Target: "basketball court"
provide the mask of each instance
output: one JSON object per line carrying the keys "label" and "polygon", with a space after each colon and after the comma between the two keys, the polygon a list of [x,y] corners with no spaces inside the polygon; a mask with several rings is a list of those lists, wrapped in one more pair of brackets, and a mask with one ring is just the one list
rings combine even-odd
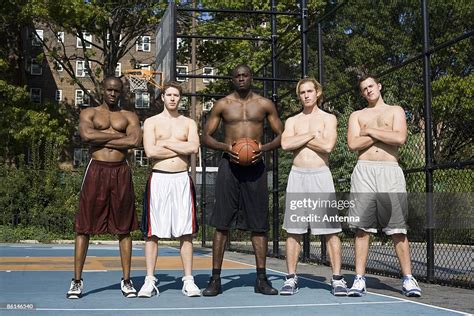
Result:
{"label": "basketball court", "polygon": [[[200,315],[260,315],[267,314],[284,315],[290,313],[294,315],[350,315],[354,314],[373,315],[377,314],[390,315],[466,315],[466,313],[422,303],[416,300],[381,294],[369,293],[362,298],[344,297],[335,297],[330,294],[330,286],[317,277],[300,275],[300,292],[293,296],[267,296],[254,293],[255,267],[243,261],[251,262],[254,256],[241,254],[238,256],[248,256],[246,260],[224,260],[222,276],[223,294],[213,297],[199,297],[191,298],[183,296],[181,292],[181,263],[178,249],[170,246],[160,246],[156,275],[159,280],[160,295],[149,299],[139,298],[127,299],[123,297],[120,291],[121,268],[118,247],[114,245],[90,245],[83,276],[84,280],[84,296],[77,300],[66,300],[66,293],[72,276],[73,264],[73,245],[0,245],[0,314],[78,315],[148,315],[152,313],[163,312],[169,315],[187,314]],[[201,289],[205,288],[210,274],[211,260],[209,249],[196,248],[194,254],[194,274],[196,283]],[[142,286],[145,274],[144,249],[142,245],[133,245],[132,280],[137,290]],[[271,259],[281,264],[282,271],[268,269],[268,278],[278,290],[284,284],[284,260]],[[8,309],[16,306],[35,310],[12,311]]]}

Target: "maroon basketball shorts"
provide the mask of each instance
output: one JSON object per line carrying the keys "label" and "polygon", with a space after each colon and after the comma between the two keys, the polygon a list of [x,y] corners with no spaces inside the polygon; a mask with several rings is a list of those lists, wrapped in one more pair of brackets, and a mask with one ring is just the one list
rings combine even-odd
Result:
{"label": "maroon basketball shorts", "polygon": [[227,230],[233,227],[243,230],[254,232],[267,232],[269,228],[268,217],[269,214],[268,209],[269,206],[268,199],[267,176],[265,168],[265,164],[261,161],[253,165],[247,166],[240,166],[229,161],[228,155],[223,155],[219,165],[215,188],[215,204],[208,217],[208,223],[218,229]]}
{"label": "maroon basketball shorts", "polygon": [[131,170],[126,161],[118,162],[108,162],[91,160],[86,170],[81,189],[79,210],[76,215],[75,222],[75,232],[83,234],[102,234],[106,233],[115,234],[126,234],[138,228],[138,223],[135,208],[135,198]]}

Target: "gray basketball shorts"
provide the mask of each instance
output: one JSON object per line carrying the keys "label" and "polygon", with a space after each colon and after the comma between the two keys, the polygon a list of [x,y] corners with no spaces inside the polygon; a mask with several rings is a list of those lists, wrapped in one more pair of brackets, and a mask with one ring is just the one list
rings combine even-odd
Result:
{"label": "gray basketball shorts", "polygon": [[340,222],[336,219],[337,213],[337,209],[331,206],[336,198],[334,185],[331,172],[328,167],[312,168],[301,168],[292,166],[288,179],[286,193],[286,203],[283,227],[288,233],[295,234],[302,234],[307,233],[310,228],[312,235],[322,235],[338,233],[342,231]]}
{"label": "gray basketball shorts", "polygon": [[359,160],[354,169],[351,178],[351,198],[354,202],[354,207],[349,207],[349,216],[358,217],[359,221],[351,222],[350,227],[363,230],[372,233],[376,233],[379,228],[388,235],[400,233],[407,234],[407,227],[406,223],[408,210],[408,205],[406,191],[406,184],[404,174],[397,162],[385,161],[377,161]]}

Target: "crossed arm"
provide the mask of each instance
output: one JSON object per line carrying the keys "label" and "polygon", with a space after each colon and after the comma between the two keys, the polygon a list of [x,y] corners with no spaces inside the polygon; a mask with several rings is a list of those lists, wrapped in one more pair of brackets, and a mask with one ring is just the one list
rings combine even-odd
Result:
{"label": "crossed arm", "polygon": [[132,112],[123,113],[128,122],[125,133],[114,131],[113,129],[101,130],[94,128],[93,121],[95,111],[92,109],[83,110],[80,115],[79,129],[80,135],[83,141],[92,145],[121,150],[137,147],[140,143],[142,138],[138,117]]}
{"label": "crossed arm", "polygon": [[295,121],[294,117],[288,119],[285,124],[285,128],[283,133],[281,142],[283,151],[294,151],[303,147],[307,147],[315,152],[326,153],[330,153],[335,145],[337,137],[337,119],[332,115],[325,119],[323,132],[310,132],[303,134],[295,135]]}
{"label": "crossed arm", "polygon": [[405,113],[402,108],[397,106],[394,110],[392,122],[392,130],[384,130],[376,128],[369,128],[360,125],[359,120],[360,111],[352,113],[349,119],[348,128],[348,146],[351,151],[360,151],[371,146],[377,142],[381,142],[390,145],[399,146],[405,143],[407,136],[407,128],[405,116]]}
{"label": "crossed arm", "polygon": [[189,121],[187,141],[182,141],[174,139],[170,140],[155,140],[155,124],[149,120],[146,120],[144,124],[144,138],[143,142],[145,151],[147,157],[161,160],[183,155],[190,155],[198,152],[199,144],[199,138],[197,130],[197,126],[195,122],[189,119]]}

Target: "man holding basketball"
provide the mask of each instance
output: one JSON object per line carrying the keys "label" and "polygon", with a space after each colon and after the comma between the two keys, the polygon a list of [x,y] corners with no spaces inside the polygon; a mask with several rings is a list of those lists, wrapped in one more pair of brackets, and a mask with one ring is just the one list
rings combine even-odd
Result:
{"label": "man holding basketball", "polygon": [[[216,102],[203,129],[202,140],[203,145],[215,150],[219,150],[225,152],[220,162],[216,181],[215,202],[214,208],[208,219],[209,224],[216,228],[213,238],[213,265],[212,274],[208,286],[203,292],[203,296],[215,296],[222,292],[220,274],[229,230],[234,226],[239,229],[251,231],[251,237],[256,259],[257,277],[254,289],[256,293],[260,293],[268,295],[275,295],[279,292],[272,287],[266,276],[267,232],[269,228],[268,217],[268,195],[265,165],[262,160],[263,152],[278,148],[283,127],[274,104],[269,100],[252,91],[252,72],[248,66],[243,64],[237,66],[232,72],[232,82],[235,91]],[[249,138],[257,141],[259,149],[255,151],[250,166],[240,166],[238,154],[233,149],[233,144],[242,138]],[[276,136],[270,143],[262,144],[264,119],[267,119]],[[220,142],[212,136],[222,120],[225,133],[224,142]]]}
{"label": "man holding basketball", "polygon": [[[327,215],[333,215],[334,210],[325,207],[297,209],[291,206],[297,202],[309,198],[313,200],[328,200],[335,199],[335,190],[332,175],[329,169],[328,157],[335,145],[337,136],[337,121],[335,116],[324,111],[320,107],[323,100],[322,87],[314,78],[306,78],[299,81],[296,88],[296,92],[303,106],[302,112],[287,119],[281,141],[282,149],[293,152],[294,156],[291,170],[288,179],[286,194],[286,207],[283,227],[288,233],[286,244],[286,257],[288,274],[280,293],[282,295],[292,295],[298,293],[298,278],[296,274],[297,263],[301,248],[301,236],[311,230],[312,235],[326,235],[326,241],[332,268],[332,295],[343,296],[347,295],[346,283],[340,274],[341,266],[341,243],[337,233],[342,231],[340,223],[321,220]],[[310,221],[300,221],[298,217],[313,219]]]}

